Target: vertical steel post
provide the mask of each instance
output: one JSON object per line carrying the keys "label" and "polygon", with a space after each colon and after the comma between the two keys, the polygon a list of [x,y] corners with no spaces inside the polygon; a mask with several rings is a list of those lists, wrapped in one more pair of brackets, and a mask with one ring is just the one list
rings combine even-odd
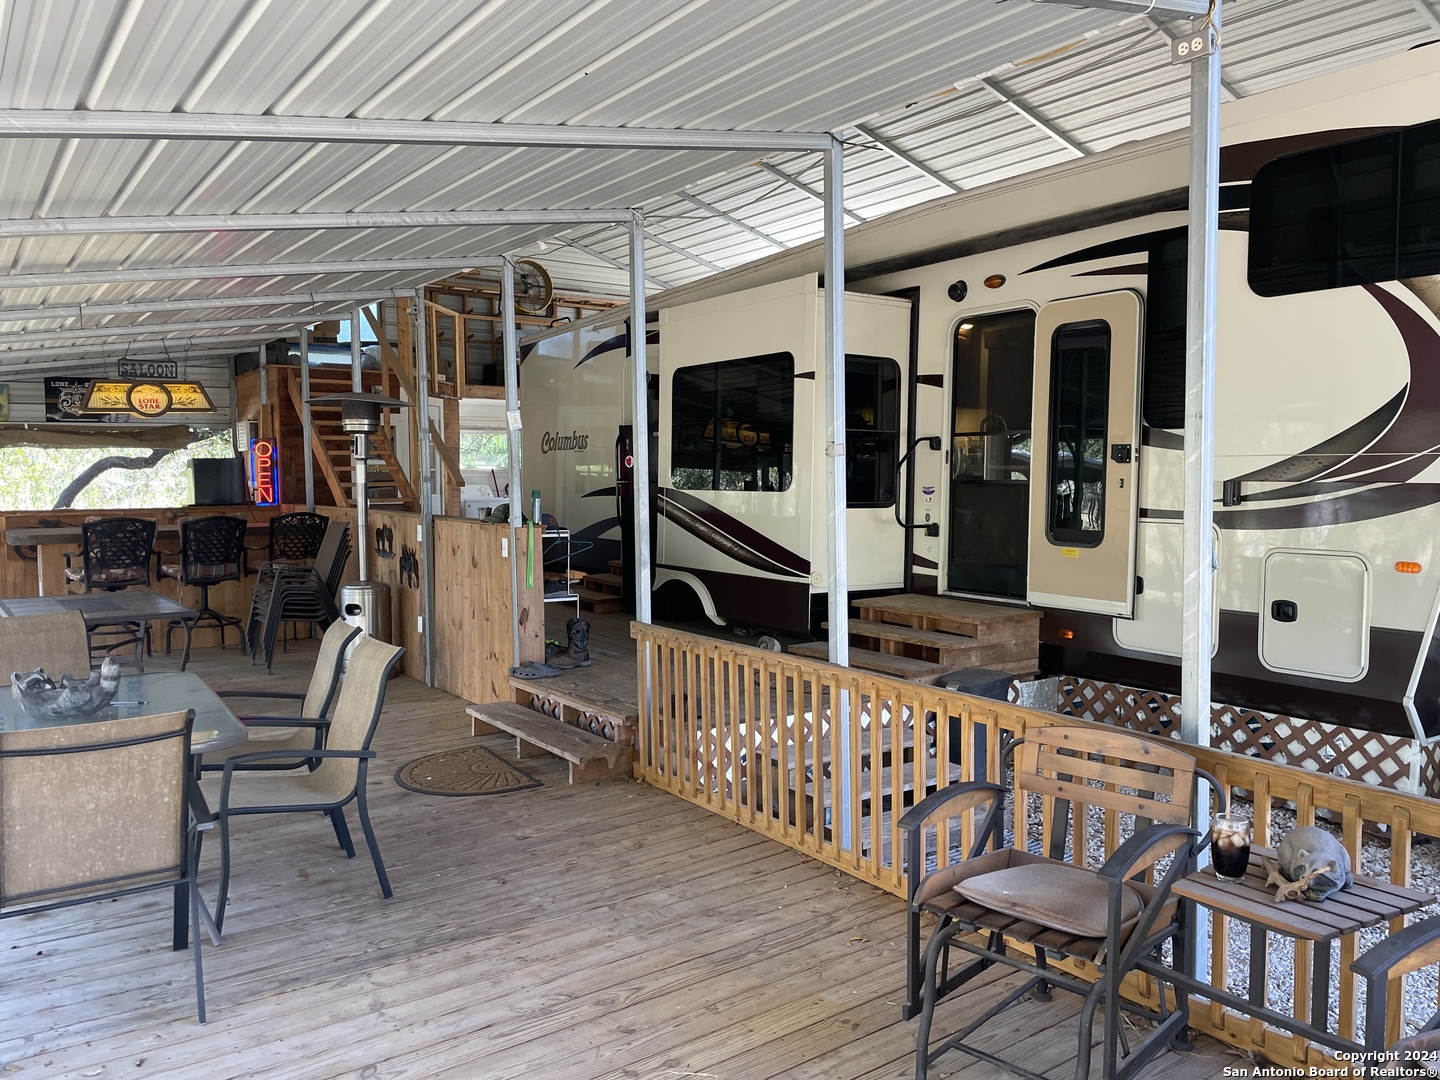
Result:
{"label": "vertical steel post", "polygon": [[512,664],[517,667],[521,662],[518,616],[519,606],[519,527],[521,520],[521,447],[518,394],[518,349],[515,304],[514,257],[506,255],[502,260],[500,316],[502,320],[502,344],[504,352],[504,378],[509,458],[509,538],[507,545],[510,557],[511,581]]}
{"label": "vertical steel post", "polygon": [[646,300],[645,292],[643,215],[638,210],[633,212],[630,230],[630,348],[633,363],[632,436],[636,583],[635,588],[637,622],[649,624],[652,620],[652,539],[650,535],[649,442]]}
{"label": "vertical steel post", "polygon": [[[420,462],[418,472],[421,522],[420,553],[423,569],[423,599],[425,678],[427,686],[434,686],[435,648],[434,614],[435,604],[434,528],[432,491],[434,479],[429,413],[428,390],[430,360],[424,327],[425,317],[423,288],[418,290],[412,310],[418,323],[413,338],[416,344],[416,366],[417,400],[415,404],[415,421],[418,425]],[[352,336],[358,341],[358,329]]]}
{"label": "vertical steel post", "polygon": [[310,393],[309,340],[310,327],[302,327],[299,336],[302,424],[302,440],[304,464],[304,478],[306,510],[313,513],[315,509],[314,478],[314,456],[312,447],[313,423],[311,408],[309,403]]}
{"label": "vertical steel post", "polygon": [[357,392],[363,391],[362,372],[362,362],[360,338],[360,328],[363,317],[363,310],[357,306],[351,313],[350,323],[352,391]]}
{"label": "vertical steel post", "polygon": [[[1210,743],[1211,669],[1216,554],[1213,535],[1214,460],[1214,390],[1216,363],[1216,316],[1219,190],[1219,115],[1221,84],[1221,4],[1216,2],[1198,32],[1213,33],[1216,44],[1210,55],[1192,62],[1186,335],[1185,462],[1183,536],[1182,740],[1202,747]],[[1209,948],[1209,921],[1202,918],[1192,927],[1184,942],[1184,962],[1191,971],[1205,967]],[[1197,802],[1197,826],[1208,830],[1208,802]]]}
{"label": "vertical steel post", "polygon": [[269,425],[269,409],[268,376],[266,344],[262,342],[259,346],[257,351],[260,407],[260,434],[262,438],[270,436]]}
{"label": "vertical steel post", "polygon": [[[843,143],[832,132],[830,148],[824,152],[825,207],[824,212],[824,404],[826,444],[828,639],[830,663],[848,667],[848,563],[846,517],[847,491],[845,428],[845,286],[843,180]],[[839,737],[838,811],[840,816],[838,835],[842,851],[851,849],[851,795],[852,767],[850,748],[850,704],[848,692],[841,691],[831,706]]]}

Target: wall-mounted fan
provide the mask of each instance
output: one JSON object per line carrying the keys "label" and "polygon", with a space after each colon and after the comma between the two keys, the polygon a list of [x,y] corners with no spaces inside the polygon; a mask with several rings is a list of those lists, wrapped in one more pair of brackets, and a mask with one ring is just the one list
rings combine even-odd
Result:
{"label": "wall-mounted fan", "polygon": [[515,302],[517,310],[529,314],[543,314],[549,307],[553,297],[553,285],[548,272],[537,262],[527,259],[516,260],[514,265],[515,283]]}

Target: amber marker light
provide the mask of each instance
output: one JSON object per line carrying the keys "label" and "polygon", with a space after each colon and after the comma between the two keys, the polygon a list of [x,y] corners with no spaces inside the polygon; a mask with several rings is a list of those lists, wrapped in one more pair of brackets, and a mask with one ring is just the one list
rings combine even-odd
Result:
{"label": "amber marker light", "polygon": [[1073,640],[1075,636],[1074,630],[1064,629],[1058,630],[1058,637],[1063,640]]}
{"label": "amber marker light", "polygon": [[984,281],[984,287],[991,289],[997,289],[1003,286],[1006,282],[1006,276],[997,274],[987,277]]}
{"label": "amber marker light", "polygon": [[1417,562],[1405,561],[1400,561],[1395,564],[1395,569],[1398,573],[1407,574],[1419,574],[1422,570],[1422,564]]}

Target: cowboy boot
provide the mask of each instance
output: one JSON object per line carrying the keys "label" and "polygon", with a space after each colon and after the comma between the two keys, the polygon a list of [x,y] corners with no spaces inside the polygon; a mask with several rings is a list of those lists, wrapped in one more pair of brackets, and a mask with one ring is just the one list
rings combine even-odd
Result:
{"label": "cowboy boot", "polygon": [[587,667],[591,662],[588,650],[590,626],[589,622],[583,619],[571,619],[567,626],[569,637],[569,645],[565,652],[547,661],[552,666],[564,669]]}

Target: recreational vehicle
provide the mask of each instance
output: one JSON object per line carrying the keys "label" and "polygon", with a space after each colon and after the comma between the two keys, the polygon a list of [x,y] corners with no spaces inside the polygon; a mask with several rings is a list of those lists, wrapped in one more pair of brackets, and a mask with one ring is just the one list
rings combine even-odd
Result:
{"label": "recreational vehicle", "polygon": [[[924,591],[1042,609],[1042,665],[1057,672],[1172,693],[1178,689],[1181,628],[1187,142],[1182,132],[938,200],[847,230],[845,291],[849,578],[851,590]],[[1434,643],[1440,567],[1440,46],[1223,106],[1214,491],[1217,544],[1214,698],[1240,706],[1428,741],[1440,735],[1440,653]],[[711,618],[810,634],[825,582],[824,456],[821,251],[813,244],[659,295],[648,326],[657,589],[690,589]],[[526,478],[598,565],[623,553],[631,370],[627,326],[612,313],[532,340],[522,363]]]}

